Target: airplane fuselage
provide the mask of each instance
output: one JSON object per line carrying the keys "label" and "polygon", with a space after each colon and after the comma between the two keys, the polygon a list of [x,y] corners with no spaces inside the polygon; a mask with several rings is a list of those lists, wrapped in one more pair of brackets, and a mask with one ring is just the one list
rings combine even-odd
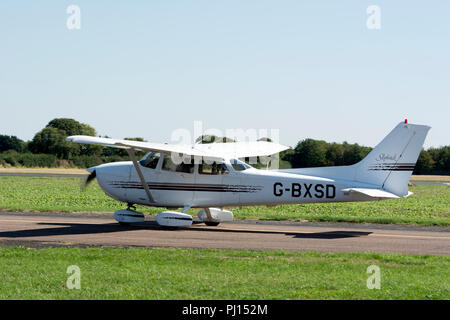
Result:
{"label": "airplane fuselage", "polygon": [[225,174],[212,175],[208,174],[200,174],[196,164],[192,173],[169,171],[163,170],[160,165],[153,169],[139,165],[155,202],[150,202],[132,162],[117,162],[103,165],[96,167],[98,181],[101,187],[107,195],[122,202],[160,207],[183,207],[187,206],[204,208],[209,207],[228,207],[254,205],[268,205],[334,202],[361,201],[369,200],[363,197],[342,191],[347,188],[370,188],[372,185],[350,181],[295,174],[270,170],[261,170],[252,168],[241,171],[235,171],[231,165],[227,164],[229,171]]}

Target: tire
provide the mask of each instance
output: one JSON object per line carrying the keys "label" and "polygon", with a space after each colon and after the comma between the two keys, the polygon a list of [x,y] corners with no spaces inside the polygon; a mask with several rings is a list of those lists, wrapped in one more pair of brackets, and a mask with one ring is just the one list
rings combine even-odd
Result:
{"label": "tire", "polygon": [[219,222],[215,222],[205,221],[205,225],[210,226],[217,226],[221,223]]}

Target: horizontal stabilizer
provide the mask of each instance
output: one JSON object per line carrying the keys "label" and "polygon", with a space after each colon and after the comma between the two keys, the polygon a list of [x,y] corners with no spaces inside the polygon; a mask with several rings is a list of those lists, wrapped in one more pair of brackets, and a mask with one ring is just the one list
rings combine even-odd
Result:
{"label": "horizontal stabilizer", "polygon": [[399,198],[399,197],[392,193],[390,193],[380,189],[362,188],[346,188],[348,189],[343,189],[341,190],[345,193],[356,193],[367,197],[380,199],[380,198],[384,199],[388,199]]}

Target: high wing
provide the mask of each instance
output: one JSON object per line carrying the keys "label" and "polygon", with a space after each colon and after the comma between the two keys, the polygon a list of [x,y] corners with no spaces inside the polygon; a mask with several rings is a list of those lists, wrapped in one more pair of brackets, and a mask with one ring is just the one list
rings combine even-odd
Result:
{"label": "high wing", "polygon": [[210,154],[220,157],[225,158],[242,158],[246,157],[267,156],[281,152],[290,148],[286,146],[270,142],[264,141],[252,141],[250,142],[240,142],[222,143],[200,144],[195,144],[195,149]]}
{"label": "high wing", "polygon": [[138,151],[149,151],[167,153],[180,153],[195,156],[209,156],[201,151],[192,148],[192,146],[186,145],[171,144],[167,144],[144,142],[128,140],[120,140],[108,138],[104,138],[88,136],[69,136],[66,140],[71,142],[80,143],[93,144],[117,148],[128,149],[132,148]]}
{"label": "high wing", "polygon": [[261,156],[267,156],[289,149],[289,147],[274,143],[264,141],[244,142],[221,143],[203,144],[188,145],[174,144],[166,144],[147,142],[143,142],[128,140],[121,140],[88,136],[70,136],[65,140],[72,142],[79,143],[94,144],[111,147],[126,149],[132,149],[140,151],[149,151],[165,153],[176,153],[194,156],[217,158],[237,158]]}

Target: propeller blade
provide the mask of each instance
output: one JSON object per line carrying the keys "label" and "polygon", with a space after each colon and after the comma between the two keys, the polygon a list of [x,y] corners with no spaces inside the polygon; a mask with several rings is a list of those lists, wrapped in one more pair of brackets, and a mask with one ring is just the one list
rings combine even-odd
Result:
{"label": "propeller blade", "polygon": [[89,184],[96,178],[96,170],[93,170],[95,171],[91,171],[93,172],[89,174],[82,185],[82,190],[84,191]]}

